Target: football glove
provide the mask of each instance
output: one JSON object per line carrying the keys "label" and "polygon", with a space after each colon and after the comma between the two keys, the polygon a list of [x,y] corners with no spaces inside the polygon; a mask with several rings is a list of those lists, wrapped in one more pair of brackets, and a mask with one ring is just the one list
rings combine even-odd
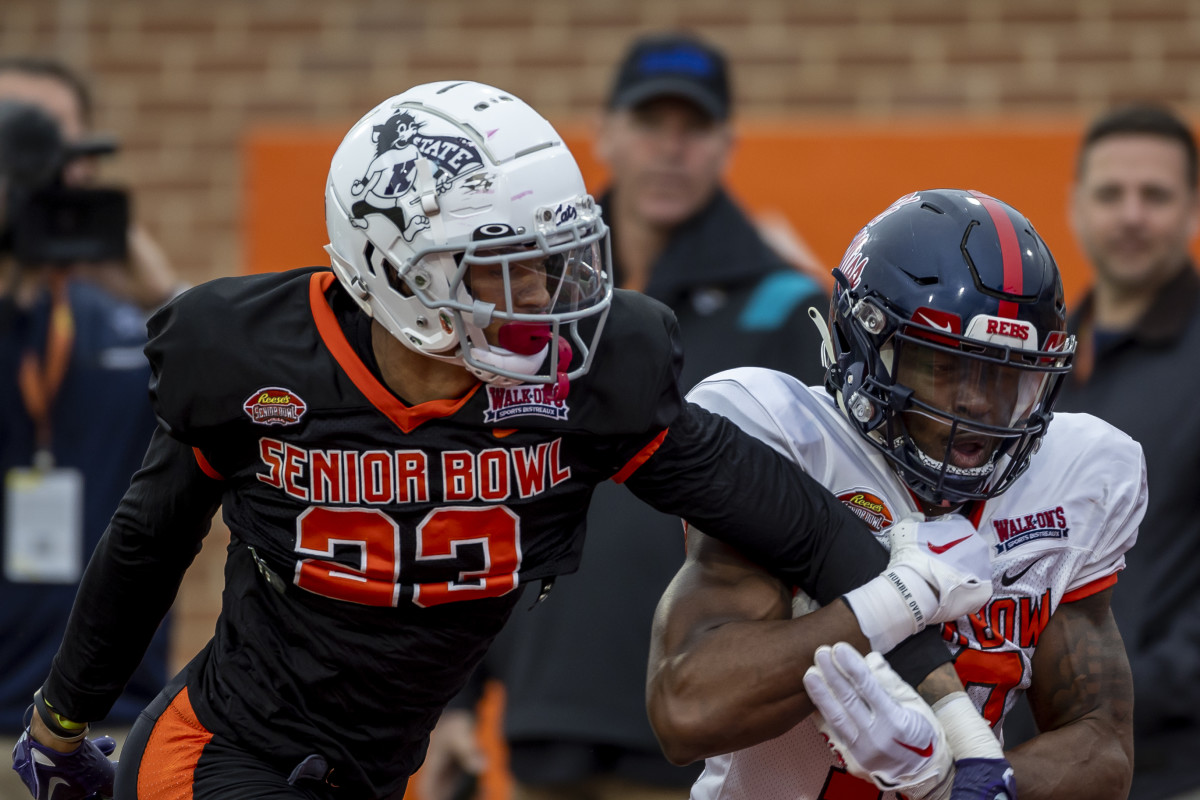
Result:
{"label": "football glove", "polygon": [[105,736],[94,739],[83,739],[77,749],[69,753],[62,753],[33,741],[28,726],[13,748],[13,768],[36,800],[93,800],[112,797],[116,763],[107,759],[116,749],[116,741],[111,737]]}
{"label": "football glove", "polygon": [[990,548],[967,519],[957,514],[949,514],[930,521],[923,521],[920,515],[910,516],[896,523],[890,531],[891,556],[888,568],[878,577],[844,595],[872,649],[885,654],[905,639],[932,624],[949,621],[976,611],[990,598],[992,590]]}
{"label": "football glove", "polygon": [[910,800],[1017,800],[1014,773],[988,723],[982,718],[964,692],[955,692],[939,700],[932,709],[874,651],[863,658],[852,646],[840,642],[832,648],[820,647],[803,679],[809,696],[818,710],[817,727],[850,773],[873,782],[879,789],[900,791]]}
{"label": "football glove", "polygon": [[891,668],[879,653],[871,652],[864,658],[851,644],[839,643],[832,647],[822,646],[815,652],[814,665],[806,671],[804,682],[808,695],[818,710],[817,725],[831,747],[844,761],[847,771],[856,776],[873,782],[880,790],[902,792],[911,798],[924,797],[947,781],[952,772],[952,756],[943,728],[931,708]]}

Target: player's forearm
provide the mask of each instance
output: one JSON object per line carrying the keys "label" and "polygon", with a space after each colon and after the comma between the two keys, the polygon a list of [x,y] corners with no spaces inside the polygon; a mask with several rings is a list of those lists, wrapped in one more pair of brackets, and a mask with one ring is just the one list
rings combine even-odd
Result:
{"label": "player's forearm", "polygon": [[866,525],[828,491],[793,462],[736,427],[732,422],[691,404],[671,424],[670,433],[654,457],[627,481],[628,488],[662,512],[682,516],[692,525],[729,544],[751,560],[766,567],[788,585],[798,587],[824,605],[873,578],[887,567],[887,551],[878,545]]}
{"label": "player's forearm", "polygon": [[195,557],[219,499],[219,486],[201,474],[188,447],[157,431],[142,469],[136,474],[111,523],[88,564],[71,613],[63,641],[44,687],[45,698],[67,718],[88,723],[104,717],[139,663],[161,621],[172,604],[185,571]]}
{"label": "player's forearm", "polygon": [[802,677],[820,643],[848,640],[861,649],[868,646],[851,611],[838,600],[830,606],[793,620],[730,622],[707,631],[687,649],[652,661],[648,685],[648,708],[651,721],[666,756],[676,764],[689,763],[705,757],[747,747],[782,734],[811,713],[813,707],[804,691]]}
{"label": "player's forearm", "polygon": [[1109,606],[1112,588],[1058,607],[1041,637],[1032,662],[1033,682],[1027,695],[1038,727],[1045,732],[1007,753],[1014,768],[1021,800],[1056,797],[1125,798],[1132,778],[1133,762],[1132,719],[1134,699],[1129,663]]}
{"label": "player's forearm", "polygon": [[944,697],[952,693],[964,690],[961,681],[956,672],[952,663],[947,662],[934,670],[916,687],[918,693],[925,702],[932,706]]}
{"label": "player's forearm", "polygon": [[1127,797],[1133,773],[1132,758],[1122,746],[1120,735],[1102,721],[1085,718],[1067,726],[1041,734],[1016,748],[1005,752],[1014,769],[1020,800],[1058,800],[1077,797],[1092,800],[1122,800]]}

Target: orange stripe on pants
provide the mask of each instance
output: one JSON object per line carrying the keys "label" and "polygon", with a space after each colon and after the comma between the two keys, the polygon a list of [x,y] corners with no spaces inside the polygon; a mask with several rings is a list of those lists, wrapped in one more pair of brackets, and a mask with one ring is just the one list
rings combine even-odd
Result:
{"label": "orange stripe on pants", "polygon": [[175,697],[157,721],[144,750],[137,779],[138,797],[159,800],[192,800],[194,773],[204,748],[214,735],[205,729],[196,718],[185,686]]}

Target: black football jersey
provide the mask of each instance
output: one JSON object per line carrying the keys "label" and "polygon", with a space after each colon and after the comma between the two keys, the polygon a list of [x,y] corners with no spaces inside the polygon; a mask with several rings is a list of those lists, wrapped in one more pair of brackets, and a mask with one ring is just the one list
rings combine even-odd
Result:
{"label": "black football jersey", "polygon": [[231,532],[222,609],[213,640],[188,668],[188,691],[198,718],[211,731],[256,751],[286,771],[315,752],[335,767],[337,782],[368,798],[395,792],[422,761],[429,731],[507,618],[523,584],[576,569],[592,488],[605,479],[624,481],[645,500],[737,545],[825,602],[880,572],[887,559],[850,513],[784,460],[722,419],[683,401],[676,383],[681,360],[674,318],[666,308],[636,293],[617,292],[591,370],[556,401],[539,385],[500,387],[480,384],[463,398],[408,405],[384,387],[370,351],[370,323],[326,269],[216,280],[183,294],[150,321],[151,392],[161,429],[85,576],[68,634],[44,691],[70,719],[102,717],[170,601],[219,503]]}

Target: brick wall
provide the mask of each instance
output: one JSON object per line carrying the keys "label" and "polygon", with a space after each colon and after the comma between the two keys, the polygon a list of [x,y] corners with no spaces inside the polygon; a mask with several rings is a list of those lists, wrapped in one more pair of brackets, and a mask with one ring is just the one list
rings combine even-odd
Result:
{"label": "brick wall", "polygon": [[[455,0],[5,0],[0,8],[0,53],[56,55],[91,75],[97,89],[99,128],[119,134],[125,152],[107,171],[134,189],[138,216],[169,252],[180,272],[193,282],[239,270],[240,137],[252,125],[275,122],[346,127],[374,103],[415,83],[457,76],[509,88],[557,122],[586,116],[603,101],[613,63],[632,32],[675,25],[696,30],[725,47],[735,63],[735,87],[742,117],[972,115],[1091,114],[1108,103],[1135,98],[1167,99],[1186,112],[1200,106],[1200,2],[1196,0],[1006,0],[1002,3],[935,0]],[[184,589],[180,656],[191,654],[211,629],[211,605],[219,580],[219,532]]]}

